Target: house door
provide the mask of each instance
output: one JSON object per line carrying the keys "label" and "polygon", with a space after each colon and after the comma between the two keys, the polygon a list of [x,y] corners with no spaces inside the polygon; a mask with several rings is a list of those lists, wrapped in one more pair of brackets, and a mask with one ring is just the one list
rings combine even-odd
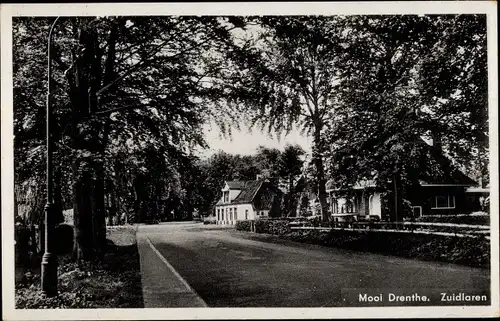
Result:
{"label": "house door", "polygon": [[369,215],[375,215],[381,217],[381,204],[380,195],[379,193],[375,193],[369,196]]}

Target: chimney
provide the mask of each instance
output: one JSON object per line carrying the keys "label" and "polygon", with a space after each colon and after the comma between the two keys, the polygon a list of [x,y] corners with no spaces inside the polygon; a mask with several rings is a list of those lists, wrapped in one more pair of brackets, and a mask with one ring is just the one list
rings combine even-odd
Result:
{"label": "chimney", "polygon": [[262,178],[262,174],[257,174],[256,176],[256,180],[261,180]]}
{"label": "chimney", "polygon": [[481,176],[478,180],[479,186],[480,188],[484,188],[483,183],[483,179]]}

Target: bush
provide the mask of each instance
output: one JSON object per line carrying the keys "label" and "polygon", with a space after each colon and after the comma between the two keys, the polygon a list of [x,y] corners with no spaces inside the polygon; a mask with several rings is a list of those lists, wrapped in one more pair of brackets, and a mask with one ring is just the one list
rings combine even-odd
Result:
{"label": "bush", "polygon": [[255,221],[255,233],[266,233],[280,235],[285,234],[290,232],[289,224],[289,220],[283,219],[261,219]]}
{"label": "bush", "polygon": [[[134,234],[134,243],[129,245],[117,245],[108,239],[108,241],[115,246],[109,247],[103,261],[75,263],[71,261],[71,255],[67,254],[58,257],[58,285],[59,295],[52,297],[46,297],[41,293],[39,271],[28,272],[20,283],[16,281],[15,296],[15,309],[77,308],[143,308],[143,303],[140,268],[140,260],[135,240],[135,231]],[[132,228],[120,228],[109,231],[115,240],[129,239]]]}
{"label": "bush", "polygon": [[416,219],[417,222],[422,222],[443,223],[463,224],[474,225],[490,225],[490,216],[487,214],[476,215],[471,214],[467,215],[447,215],[425,216]]}
{"label": "bush", "polygon": [[440,261],[484,268],[488,268],[490,263],[489,258],[490,248],[489,241],[483,237],[464,237],[446,236],[422,234],[400,233],[389,233],[378,231],[362,231],[332,230],[328,232],[321,232],[317,230],[297,230],[286,235],[286,237],[294,241],[323,245],[353,250],[392,255],[409,258],[424,260]]}
{"label": "bush", "polygon": [[[484,268],[488,268],[490,264],[490,241],[483,236],[471,237],[444,236],[440,235],[404,233],[369,230],[331,230],[327,232],[316,230],[297,229],[292,231],[289,226],[290,219],[265,219],[255,221],[256,233],[266,233],[278,235],[294,241],[341,248],[352,250],[370,252],[431,261],[439,261]],[[237,221],[236,230],[250,231],[250,221]]]}
{"label": "bush", "polygon": [[39,264],[38,259],[38,251],[37,247],[38,243],[37,236],[36,226],[32,225],[27,226],[23,224],[17,223],[15,226],[15,262],[16,266],[31,267],[31,266]]}
{"label": "bush", "polygon": [[237,220],[235,225],[235,229],[241,231],[251,231],[251,225],[253,221],[243,220],[244,221]]}
{"label": "bush", "polygon": [[245,231],[250,232],[252,223],[254,221],[236,221],[236,224],[233,226],[235,227],[237,231]]}

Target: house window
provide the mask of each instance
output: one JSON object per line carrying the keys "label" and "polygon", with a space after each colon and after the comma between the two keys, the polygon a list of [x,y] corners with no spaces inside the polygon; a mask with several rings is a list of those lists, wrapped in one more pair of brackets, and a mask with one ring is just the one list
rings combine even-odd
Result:
{"label": "house window", "polygon": [[225,203],[228,203],[229,201],[229,192],[223,192],[224,200]]}
{"label": "house window", "polygon": [[220,209],[217,209],[217,219],[219,222],[220,218]]}
{"label": "house window", "polygon": [[451,209],[455,208],[455,196],[453,195],[440,195],[435,197],[432,209]]}
{"label": "house window", "polygon": [[235,206],[234,211],[234,220],[237,220],[237,209]]}
{"label": "house window", "polygon": [[245,211],[245,220],[248,220],[248,213],[249,213],[248,209],[246,210]]}
{"label": "house window", "polygon": [[233,218],[233,210],[231,207],[229,210],[230,215],[229,213],[229,220],[232,220]]}

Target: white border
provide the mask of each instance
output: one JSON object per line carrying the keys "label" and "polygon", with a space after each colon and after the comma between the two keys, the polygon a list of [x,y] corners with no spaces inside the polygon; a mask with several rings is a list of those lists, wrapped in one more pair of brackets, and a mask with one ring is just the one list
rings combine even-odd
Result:
{"label": "white border", "polygon": [[[353,2],[331,3],[326,2],[292,3],[172,3],[82,4],[31,4],[1,5],[1,87],[1,121],[2,145],[1,149],[2,199],[2,225],[6,227],[2,231],[2,262],[7,262],[2,269],[3,318],[10,320],[47,320],[62,319],[66,320],[113,319],[135,320],[140,319],[250,319],[345,318],[376,318],[399,317],[407,318],[496,316],[500,316],[499,275],[499,263],[498,168],[498,121],[497,10],[496,1],[458,1],[454,2],[420,1],[418,2]],[[13,247],[13,229],[7,227],[13,226],[13,171],[12,62],[12,16],[131,15],[293,15],[384,14],[404,14],[483,13],[488,15],[488,66],[489,88],[490,150],[491,202],[491,263],[492,305],[488,307],[390,307],[364,308],[233,308],[115,309],[14,310],[14,294]]]}

